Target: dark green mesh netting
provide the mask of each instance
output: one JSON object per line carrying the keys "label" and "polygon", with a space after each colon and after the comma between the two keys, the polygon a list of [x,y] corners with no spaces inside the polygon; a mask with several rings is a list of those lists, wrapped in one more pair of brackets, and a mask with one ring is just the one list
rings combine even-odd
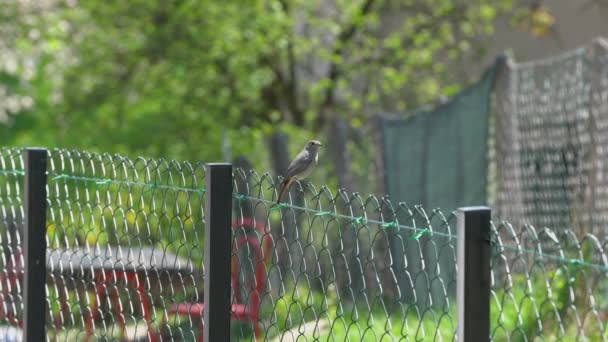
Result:
{"label": "dark green mesh netting", "polygon": [[382,130],[384,149],[385,184],[388,195],[396,202],[404,201],[411,205],[420,204],[427,208],[441,208],[448,212],[460,206],[487,204],[487,158],[488,122],[490,107],[490,96],[499,60],[498,61],[488,68],[479,81],[464,90],[448,102],[430,111],[418,111],[407,118],[383,118],[380,125]]}

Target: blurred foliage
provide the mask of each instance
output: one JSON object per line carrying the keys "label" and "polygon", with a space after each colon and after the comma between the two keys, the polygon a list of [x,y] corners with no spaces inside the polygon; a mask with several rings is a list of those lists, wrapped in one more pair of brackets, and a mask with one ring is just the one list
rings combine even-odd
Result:
{"label": "blurred foliage", "polygon": [[534,36],[541,37],[547,35],[554,29],[555,17],[550,13],[549,8],[538,3],[532,3],[529,8],[522,8],[517,10],[514,14],[511,23],[521,31],[529,32]]}
{"label": "blurred foliage", "polygon": [[511,10],[512,0],[453,1],[449,0],[399,1],[379,0],[337,1],[317,0],[197,1],[136,1],[114,2],[86,0],[0,0],[0,104],[0,144],[57,146],[190,160],[217,160],[228,157],[219,146],[227,145],[232,155],[248,154],[257,168],[267,164],[265,137],[274,129],[282,129],[297,143],[323,133],[327,116],[340,115],[356,128],[365,124],[368,117],[380,111],[399,112],[430,102],[442,95],[453,95],[467,80],[452,69],[465,60],[478,57],[482,37],[492,34],[494,18],[502,12]]}
{"label": "blurred foliage", "polygon": [[[602,323],[592,314],[600,305],[594,309],[588,308],[589,292],[596,298],[602,298],[603,288],[590,284],[603,278],[601,274],[586,274],[573,266],[564,265],[554,270],[547,271],[545,275],[540,273],[527,275],[517,274],[512,276],[512,283],[492,292],[491,311],[492,322],[491,335],[496,340],[504,340],[511,339],[532,341],[540,337],[548,341],[569,340],[594,341],[602,335]],[[582,325],[578,327],[579,317],[587,315]]]}

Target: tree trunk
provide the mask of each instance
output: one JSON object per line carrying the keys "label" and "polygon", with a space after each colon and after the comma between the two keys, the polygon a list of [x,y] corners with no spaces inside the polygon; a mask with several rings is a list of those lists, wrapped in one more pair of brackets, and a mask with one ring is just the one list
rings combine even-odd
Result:
{"label": "tree trunk", "polygon": [[[271,283],[275,289],[279,289],[281,284],[290,278],[295,282],[302,271],[301,267],[303,256],[303,251],[299,236],[300,230],[298,219],[300,212],[289,208],[284,208],[281,212],[281,220],[275,224],[273,231],[273,235],[275,243],[275,252],[273,256],[273,264],[278,264],[279,275],[274,272],[271,278]],[[287,149],[288,143],[287,137],[281,133],[276,132],[271,135],[270,142],[270,146],[273,168],[275,175],[284,175],[288,167],[291,160]],[[297,191],[298,187],[295,181],[281,202],[290,203],[296,206],[302,206],[302,191]]]}
{"label": "tree trunk", "polygon": [[[342,231],[340,235],[344,248],[345,258],[335,258],[336,262],[346,263],[346,265],[336,265],[339,271],[338,274],[342,274],[347,271],[349,275],[345,278],[350,282],[346,282],[340,277],[337,279],[339,288],[344,295],[350,294],[349,287],[353,293],[355,301],[358,292],[362,290],[363,280],[363,273],[362,268],[365,261],[361,260],[359,244],[357,237],[357,232],[362,227],[352,225],[347,222],[341,223]],[[331,158],[334,162],[334,172],[338,179],[339,187],[351,196],[354,190],[353,183],[353,177],[351,167],[351,160],[346,147],[346,143],[348,138],[348,127],[340,118],[334,117],[330,121],[329,147]],[[343,208],[345,215],[351,215],[350,209],[352,208],[352,215],[357,217],[362,213],[356,204],[345,204]]]}

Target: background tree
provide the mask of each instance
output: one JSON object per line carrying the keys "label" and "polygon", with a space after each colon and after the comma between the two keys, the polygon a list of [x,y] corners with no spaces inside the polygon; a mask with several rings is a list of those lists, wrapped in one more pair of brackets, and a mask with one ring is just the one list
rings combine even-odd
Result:
{"label": "background tree", "polygon": [[[278,175],[307,139],[314,137],[327,143],[329,149],[321,154],[321,167],[312,175],[335,190],[339,187],[349,193],[379,192],[378,182],[369,181],[374,172],[373,116],[381,112],[402,113],[452,95],[476,75],[467,74],[465,66],[483,55],[482,38],[492,34],[495,16],[512,10],[512,0],[311,0],[203,1],[198,0],[109,2],[93,0],[0,1],[0,96],[0,144],[57,146],[186,160],[230,160],[229,154],[248,156],[255,169],[263,173],[273,167]],[[353,272],[353,290],[361,286],[360,266],[356,264],[357,237],[354,229],[341,233],[346,258],[336,261]],[[278,142],[291,141],[289,148],[268,147],[267,138],[278,131],[285,135]],[[287,244],[298,235],[295,231],[285,230]],[[525,18],[539,14],[531,8],[519,13]]]}
{"label": "background tree", "polygon": [[[70,0],[24,1],[6,1],[1,8],[3,53],[12,53],[12,66],[5,63],[1,79],[16,103],[6,113],[0,136],[0,143],[7,144],[59,146],[173,159],[202,160],[230,159],[225,151],[249,156],[254,168],[262,172],[275,165],[275,174],[282,174],[278,161],[290,160],[311,136],[327,142],[328,149],[322,155],[321,167],[314,176],[334,189],[341,188],[348,192],[378,192],[378,182],[373,180],[375,147],[369,133],[374,131],[371,117],[380,112],[399,113],[453,94],[474,75],[462,74],[464,60],[480,57],[480,37],[492,33],[492,23],[498,12],[510,9],[511,0],[349,0],[167,1],[121,1]],[[291,139],[290,150],[274,147],[269,150],[265,141],[274,131],[282,131]],[[357,238],[353,230],[340,235],[351,259],[343,262],[354,263]],[[285,155],[269,157],[267,150],[280,151]],[[360,267],[350,264],[354,272]]]}
{"label": "background tree", "polygon": [[[463,58],[474,58],[479,37],[492,31],[491,23],[498,11],[510,8],[510,1],[454,1],[442,0],[408,1],[368,0],[361,1],[287,0],[203,2],[194,0],[158,2],[143,1],[116,3],[84,1],[6,1],[1,10],[6,21],[2,28],[3,53],[14,50],[13,67],[7,69],[5,60],[3,82],[14,94],[32,99],[10,110],[2,134],[3,143],[58,145],[159,156],[207,160],[220,158],[221,127],[227,130],[226,137],[235,153],[254,153],[259,150],[261,138],[279,125],[297,140],[326,130],[330,117],[345,119],[348,127],[361,128],[377,111],[400,112],[431,101],[441,95],[452,95],[466,80],[453,69]],[[258,154],[257,167],[266,162],[265,156]]]}

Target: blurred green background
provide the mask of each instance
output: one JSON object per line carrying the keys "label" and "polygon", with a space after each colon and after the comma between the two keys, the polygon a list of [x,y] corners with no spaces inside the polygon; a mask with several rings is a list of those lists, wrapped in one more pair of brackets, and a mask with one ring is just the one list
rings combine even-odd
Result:
{"label": "blurred green background", "polygon": [[[350,177],[364,188],[358,191],[379,191],[367,181],[369,174],[378,174],[377,165],[367,162],[375,153],[373,117],[381,112],[402,113],[453,94],[480,75],[454,72],[454,66],[481,60],[484,55],[484,39],[493,35],[496,16],[505,15],[512,20],[518,14],[535,14],[527,5],[517,6],[510,0],[451,1],[447,0],[404,1],[370,0],[359,1],[285,0],[249,1],[133,1],[117,2],[95,1],[14,1],[0,1],[0,145],[61,147],[171,159],[212,161],[229,160],[238,155],[248,155],[256,171],[270,171],[269,136],[279,131],[286,136],[291,156],[310,138],[327,141],[339,127],[347,127],[335,149],[324,154],[327,168],[314,176],[322,182],[350,188],[352,180],[333,177],[335,167],[342,155]],[[366,180],[358,183],[357,175]]]}
{"label": "blurred green background", "polygon": [[[34,146],[57,147],[156,158],[211,162],[230,161],[244,154],[259,173],[281,174],[287,163],[309,138],[319,139],[329,147],[321,152],[321,166],[312,176],[314,183],[361,193],[384,193],[383,171],[376,121],[377,114],[393,113],[400,116],[440,103],[480,77],[481,71],[493,61],[496,53],[511,49],[517,57],[536,58],[572,48],[607,30],[606,7],[593,7],[606,0],[575,1],[569,0],[287,0],[216,1],[202,0],[161,1],[39,0],[0,0],[0,146]],[[532,308],[511,309],[507,304],[502,325],[509,328]],[[452,335],[453,325],[451,321],[440,321],[441,334]],[[535,336],[536,316],[531,315],[525,336]],[[556,294],[567,290],[559,273],[554,285]],[[517,298],[529,296],[514,285]],[[277,317],[285,319],[287,311],[279,307]],[[300,298],[285,299],[285,308]],[[406,322],[403,316],[394,316],[394,322]],[[379,323],[388,316],[383,312],[378,313]],[[427,322],[414,320],[412,325],[424,326]],[[351,334],[337,329],[336,337]],[[340,318],[348,327],[352,317]],[[279,322],[280,330],[292,327]],[[337,313],[327,312],[329,322]]]}

